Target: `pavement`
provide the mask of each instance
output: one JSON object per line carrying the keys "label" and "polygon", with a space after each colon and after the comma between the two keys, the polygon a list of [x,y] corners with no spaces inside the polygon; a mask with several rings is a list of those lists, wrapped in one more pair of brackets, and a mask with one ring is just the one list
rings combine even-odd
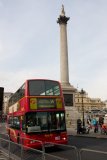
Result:
{"label": "pavement", "polygon": [[[67,128],[67,133],[69,137],[69,135],[76,136],[87,137],[100,138],[107,138],[107,135],[105,134],[101,134],[101,130],[99,129],[97,133],[94,133],[94,128],[90,129],[90,130],[89,134],[84,134],[80,133],[82,134],[77,134],[77,129],[73,127],[71,128]],[[1,123],[0,126],[0,132],[4,133],[5,135],[6,131],[5,123]]]}
{"label": "pavement", "polygon": [[77,129],[75,128],[67,128],[67,132],[68,136],[70,135],[74,136],[78,136],[81,137],[79,136],[84,137],[88,137],[92,138],[90,137],[97,138],[107,138],[107,135],[103,133],[102,134],[100,130],[96,133],[94,133],[94,129],[90,129],[90,130],[89,134],[84,133],[86,134],[84,134],[80,133],[82,134],[77,134]]}

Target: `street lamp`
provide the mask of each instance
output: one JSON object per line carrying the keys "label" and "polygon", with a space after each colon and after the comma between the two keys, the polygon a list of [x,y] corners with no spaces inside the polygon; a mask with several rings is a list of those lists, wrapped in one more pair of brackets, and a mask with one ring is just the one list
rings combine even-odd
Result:
{"label": "street lamp", "polygon": [[80,93],[82,98],[82,115],[83,125],[83,129],[85,126],[84,113],[84,106],[83,99],[85,91],[84,91],[82,88]]}

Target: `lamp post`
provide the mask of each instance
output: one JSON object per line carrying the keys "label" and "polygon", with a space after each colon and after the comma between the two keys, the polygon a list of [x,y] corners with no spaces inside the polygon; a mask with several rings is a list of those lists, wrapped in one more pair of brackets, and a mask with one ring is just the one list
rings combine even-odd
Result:
{"label": "lamp post", "polygon": [[83,97],[85,92],[82,88],[80,93],[82,98],[82,117],[83,123],[83,127],[85,127],[85,126],[84,113],[84,108]]}

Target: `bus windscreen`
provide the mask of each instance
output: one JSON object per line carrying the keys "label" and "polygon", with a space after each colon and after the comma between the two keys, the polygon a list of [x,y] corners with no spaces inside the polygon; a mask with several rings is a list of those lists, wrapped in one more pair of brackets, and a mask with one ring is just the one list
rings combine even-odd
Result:
{"label": "bus windscreen", "polygon": [[52,96],[59,96],[60,94],[60,90],[59,83],[55,81],[43,80],[30,80],[29,83],[29,96],[39,96],[40,95],[47,96],[51,95]]}
{"label": "bus windscreen", "polygon": [[35,112],[29,112],[31,113],[27,113],[26,117],[27,131],[29,133],[33,132],[48,131],[64,131],[66,130],[65,125],[65,113],[63,112],[39,112],[33,113]]}

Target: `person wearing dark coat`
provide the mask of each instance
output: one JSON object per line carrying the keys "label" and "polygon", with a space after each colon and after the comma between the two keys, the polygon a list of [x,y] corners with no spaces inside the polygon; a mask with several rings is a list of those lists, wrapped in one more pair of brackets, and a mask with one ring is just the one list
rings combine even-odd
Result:
{"label": "person wearing dark coat", "polygon": [[77,134],[80,134],[81,132],[82,127],[82,123],[81,119],[77,119]]}

